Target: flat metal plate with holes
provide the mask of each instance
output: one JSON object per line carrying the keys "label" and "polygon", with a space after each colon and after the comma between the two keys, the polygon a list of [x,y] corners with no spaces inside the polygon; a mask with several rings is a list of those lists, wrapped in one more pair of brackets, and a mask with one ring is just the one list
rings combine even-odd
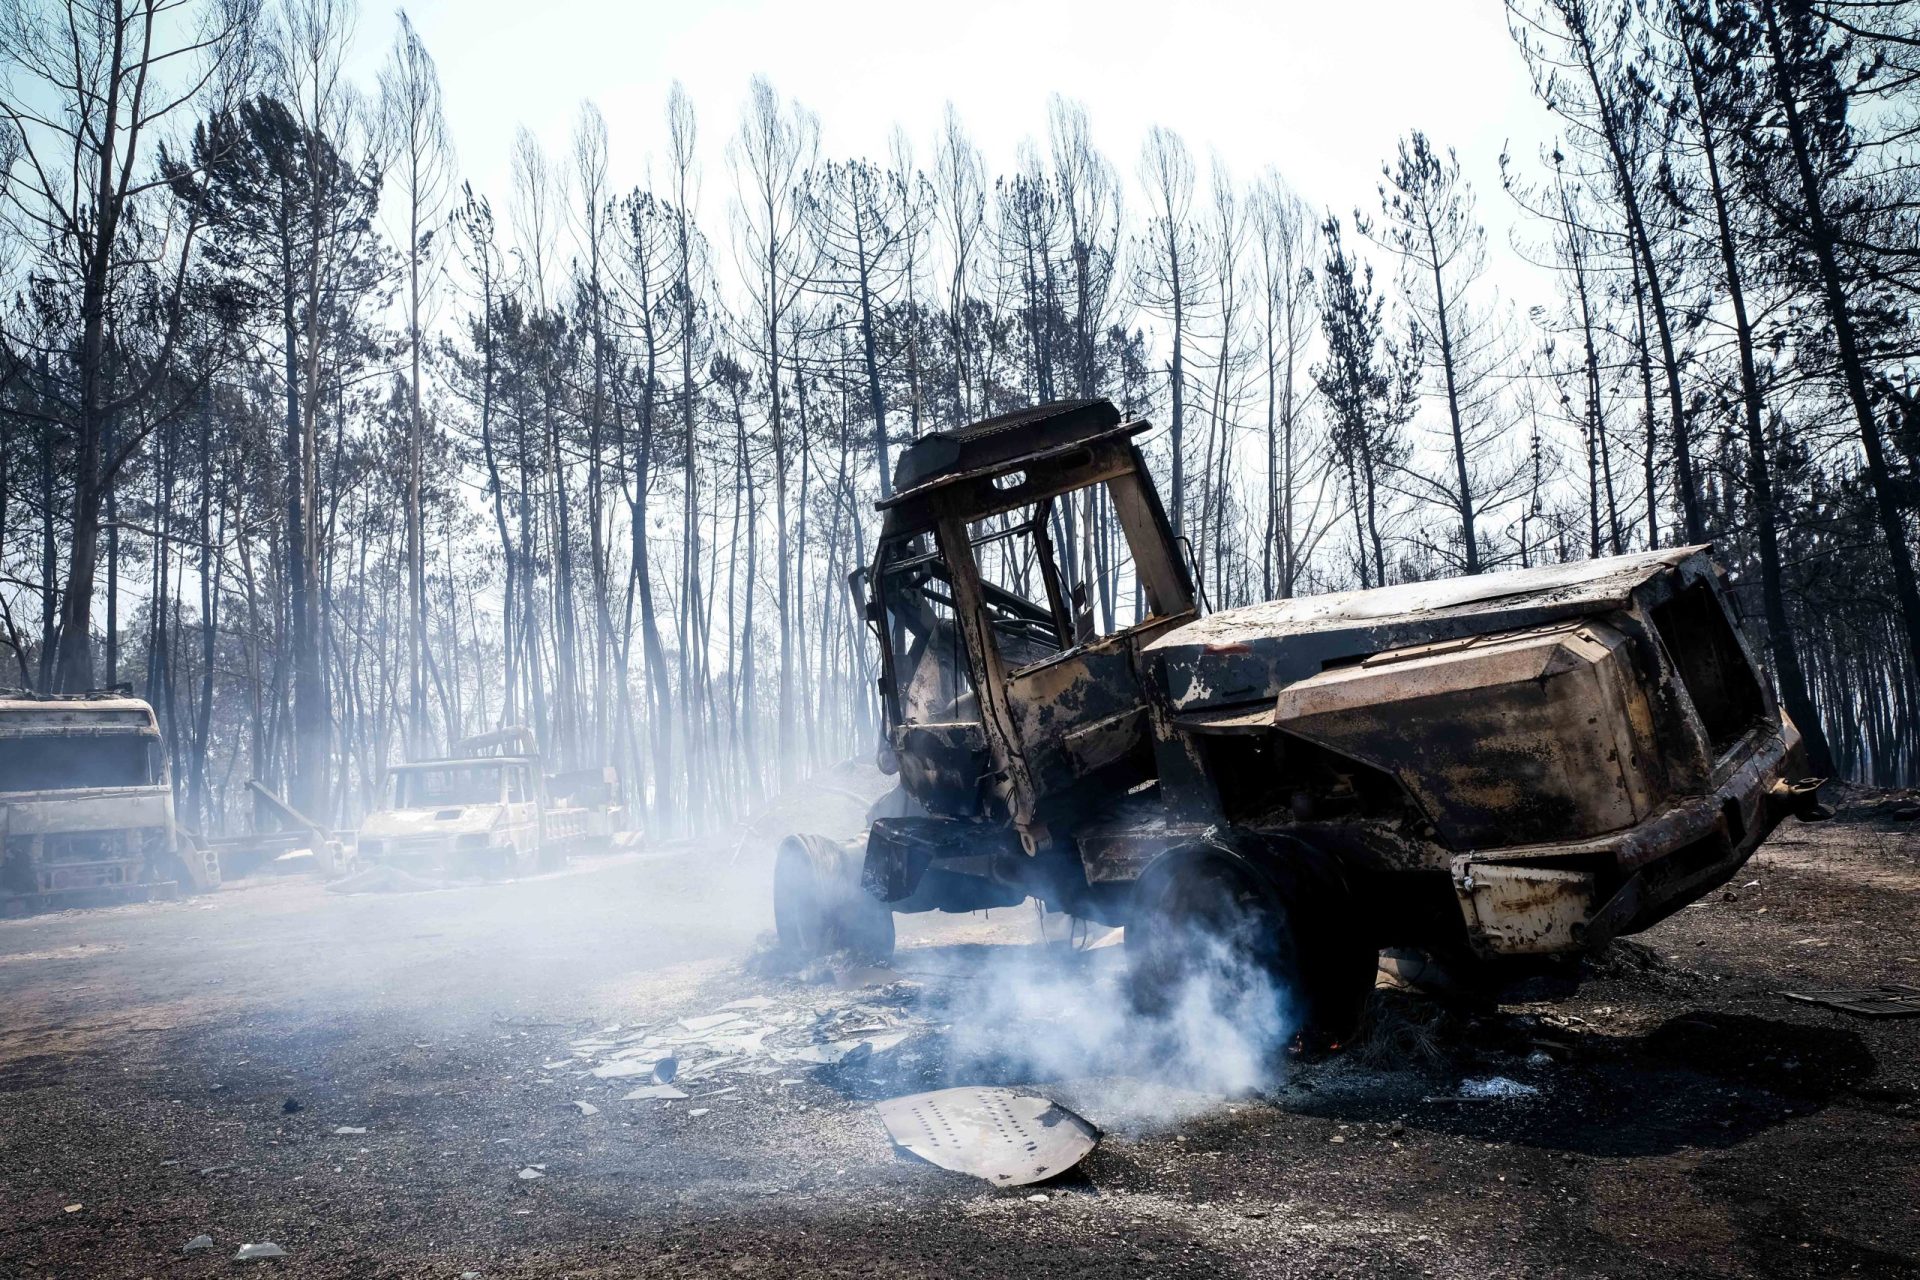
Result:
{"label": "flat metal plate with holes", "polygon": [[1920,1016],[1920,987],[1904,984],[1884,984],[1874,988],[1824,990],[1805,992],[1782,992],[1789,999],[1823,1006],[1858,1015],[1879,1017]]}
{"label": "flat metal plate with holes", "polygon": [[896,1146],[939,1167],[976,1176],[996,1185],[1018,1186],[1057,1176],[1077,1164],[1098,1145],[1100,1134],[1096,1126],[1048,1099],[993,1087],[960,1087],[900,1097],[877,1104],[877,1110]]}

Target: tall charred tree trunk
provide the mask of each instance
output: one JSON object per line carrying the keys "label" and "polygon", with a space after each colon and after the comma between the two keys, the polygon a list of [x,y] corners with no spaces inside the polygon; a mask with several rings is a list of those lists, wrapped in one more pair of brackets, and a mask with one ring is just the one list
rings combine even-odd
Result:
{"label": "tall charred tree trunk", "polygon": [[1847,299],[1848,283],[1840,268],[1824,195],[1814,168],[1809,143],[1780,29],[1776,0],[1761,0],[1767,46],[1773,64],[1772,87],[1792,152],[1802,202],[1803,234],[1818,264],[1821,295],[1833,329],[1836,352],[1861,441],[1877,520],[1887,547],[1895,595],[1901,613],[1912,679],[1920,680],[1920,584],[1916,583],[1913,549],[1894,487],[1869,392],[1854,318]]}
{"label": "tall charred tree trunk", "polygon": [[1670,413],[1670,445],[1675,465],[1675,483],[1680,501],[1687,540],[1691,543],[1703,543],[1707,538],[1693,465],[1677,358],[1671,330],[1671,319],[1641,204],[1635,169],[1628,155],[1615,99],[1603,80],[1589,31],[1582,23],[1575,30],[1585,72],[1601,114],[1602,134],[1614,172],[1615,184],[1627,226],[1630,253],[1635,257],[1645,291],[1644,312],[1650,313],[1659,342]]}
{"label": "tall charred tree trunk", "polygon": [[1803,734],[1809,766],[1820,776],[1832,776],[1832,759],[1821,721],[1810,696],[1786,616],[1778,535],[1778,513],[1763,418],[1764,406],[1730,208],[1719,165],[1718,144],[1696,50],[1689,44],[1685,54],[1699,123],[1704,169],[1714,209],[1716,234],[1737,346],[1746,452],[1746,469],[1761,569],[1761,592],[1770,654],[1783,705]]}

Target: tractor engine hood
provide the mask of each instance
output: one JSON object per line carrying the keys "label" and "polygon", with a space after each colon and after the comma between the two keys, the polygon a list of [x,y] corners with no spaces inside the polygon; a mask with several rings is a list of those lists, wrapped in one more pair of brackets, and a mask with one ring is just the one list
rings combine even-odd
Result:
{"label": "tractor engine hood", "polygon": [[1388,650],[1552,624],[1627,607],[1634,591],[1663,574],[1677,570],[1688,576],[1714,573],[1705,545],[1528,569],[1280,600],[1222,611],[1170,631],[1144,647],[1149,669],[1157,669],[1176,716],[1192,716],[1272,703],[1282,689],[1323,670]]}

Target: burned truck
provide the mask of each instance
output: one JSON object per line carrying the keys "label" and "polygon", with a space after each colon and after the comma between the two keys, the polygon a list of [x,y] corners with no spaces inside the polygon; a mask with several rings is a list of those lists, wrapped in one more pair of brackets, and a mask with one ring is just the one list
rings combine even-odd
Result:
{"label": "burned truck", "polygon": [[[384,804],[364,818],[357,836],[357,859],[363,863],[390,865],[410,872],[461,877],[500,878],[564,864],[567,856],[597,836],[608,842],[623,811],[605,800],[618,791],[612,771],[589,771],[550,778],[545,774],[535,735],[524,727],[512,726],[457,742],[450,757],[401,763],[389,769]],[[578,802],[589,795],[603,801],[597,805]]]}
{"label": "burned truck", "polygon": [[900,784],[854,845],[799,834],[784,841],[775,861],[775,924],[790,949],[890,952],[893,911],[969,911],[1025,901],[1124,928],[1134,995],[1149,1007],[1227,942],[1287,983],[1309,1025],[1338,1030],[1358,1016],[1388,946],[1494,968],[1580,952],[1649,926],[1726,880],[1786,814],[1817,814],[1799,740],[1738,632],[1724,575],[1703,546],[1262,603],[1205,615],[1186,545],[1171,530],[1135,439],[1150,426],[1099,400],[1050,404],[918,440],[901,454],[863,597],[881,658],[882,764]]}
{"label": "burned truck", "polygon": [[113,905],[211,889],[219,884],[219,863],[178,826],[165,747],[150,704],[119,691],[56,697],[13,692],[0,698],[0,867],[0,914],[12,915],[82,906]]}

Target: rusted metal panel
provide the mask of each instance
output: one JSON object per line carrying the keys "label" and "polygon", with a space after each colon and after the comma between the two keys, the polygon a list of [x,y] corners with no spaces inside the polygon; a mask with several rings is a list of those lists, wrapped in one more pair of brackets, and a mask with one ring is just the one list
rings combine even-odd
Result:
{"label": "rusted metal panel", "polygon": [[[1060,653],[1012,673],[1007,682],[1007,703],[1036,788],[1042,795],[1065,789],[1094,770],[1117,762],[1146,746],[1143,695],[1134,671],[1128,637],[1125,633]],[[1097,726],[1106,726],[1103,732],[1080,737]]]}
{"label": "rusted metal panel", "polygon": [[1148,744],[1148,716],[1144,706],[1137,705],[1088,725],[1067,732],[1061,739],[1061,753],[1074,778],[1085,778],[1124,762],[1136,761]]}
{"label": "rusted metal panel", "polygon": [[1220,612],[1196,623],[1178,638],[1178,643],[1218,643],[1315,633],[1354,623],[1388,628],[1417,619],[1438,615],[1483,615],[1482,623],[1521,603],[1551,605],[1587,615],[1624,607],[1636,587],[1708,550],[1702,545],[1489,574],[1449,578],[1363,590],[1294,597]]}
{"label": "rusted metal panel", "polygon": [[1407,656],[1394,651],[1363,663],[1333,669],[1285,688],[1278,697],[1274,721],[1281,729],[1392,773],[1417,800],[1446,843],[1457,850],[1617,831],[1649,816],[1658,799],[1639,765],[1654,750],[1650,738],[1636,738],[1634,702],[1639,694],[1623,636],[1596,622],[1425,647]]}
{"label": "rusted metal panel", "polygon": [[1582,871],[1463,861],[1455,883],[1472,934],[1486,949],[1503,954],[1548,954],[1577,948],[1583,942],[1581,931],[1593,910],[1596,876]]}
{"label": "rusted metal panel", "polygon": [[1131,882],[1161,853],[1172,847],[1200,839],[1208,828],[1199,824],[1170,819],[1162,814],[1152,814],[1128,825],[1080,830],[1076,835],[1076,843],[1089,881],[1093,883]]}
{"label": "rusted metal panel", "polygon": [[1097,443],[1122,440],[1150,429],[1150,424],[1142,419],[1125,420],[1109,400],[1100,398],[1059,402],[1018,410],[955,430],[928,432],[903,450],[895,467],[894,493],[875,505],[886,512],[908,507],[934,490],[985,475],[998,475],[1051,461]]}
{"label": "rusted metal panel", "polygon": [[1798,735],[1785,723],[1780,734],[1766,736],[1755,744],[1750,756],[1726,772],[1713,792],[1674,800],[1645,821],[1629,829],[1593,838],[1571,838],[1513,845],[1499,850],[1498,857],[1509,860],[1606,861],[1624,871],[1633,871],[1669,853],[1707,837],[1725,820],[1729,803],[1741,812],[1745,839],[1734,842],[1752,848],[1784,813],[1766,812],[1768,798],[1785,777]]}

